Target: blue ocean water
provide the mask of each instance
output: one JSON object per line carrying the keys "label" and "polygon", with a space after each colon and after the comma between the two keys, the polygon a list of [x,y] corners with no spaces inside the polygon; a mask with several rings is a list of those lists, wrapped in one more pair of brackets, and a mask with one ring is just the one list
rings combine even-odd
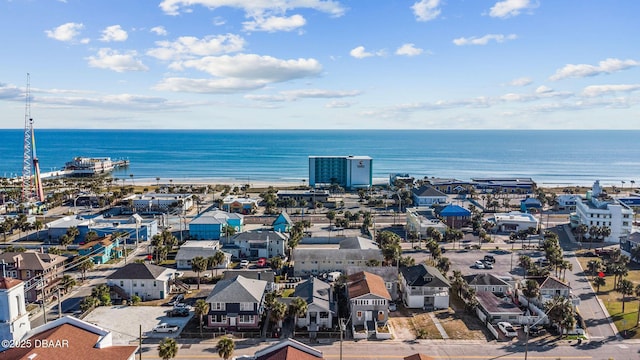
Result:
{"label": "blue ocean water", "polygon": [[[640,180],[640,148],[637,144],[640,131],[587,131],[451,130],[246,130],[62,130],[42,129],[35,132],[38,158],[43,172],[59,169],[68,161],[77,156],[129,159],[131,163],[127,169],[114,172],[113,176],[117,178],[154,179],[158,176],[163,183],[171,179],[219,179],[245,181],[282,181],[299,182],[308,177],[308,155],[365,155],[373,157],[373,178],[387,178],[392,173],[408,173],[415,177],[444,177],[468,180],[474,177],[530,177],[542,184],[574,184],[587,185],[599,178],[603,184],[620,185],[622,181]],[[23,131],[15,129],[0,130],[0,176],[7,177],[14,176],[22,172]]]}

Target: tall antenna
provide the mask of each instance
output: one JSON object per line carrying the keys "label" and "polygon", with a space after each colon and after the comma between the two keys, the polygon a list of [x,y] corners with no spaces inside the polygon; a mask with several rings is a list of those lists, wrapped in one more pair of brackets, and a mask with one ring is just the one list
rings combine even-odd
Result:
{"label": "tall antenna", "polygon": [[22,202],[26,202],[30,200],[32,196],[32,130],[31,107],[30,80],[30,74],[27,73],[26,97],[25,106],[25,119],[24,130],[23,153],[22,189]]}

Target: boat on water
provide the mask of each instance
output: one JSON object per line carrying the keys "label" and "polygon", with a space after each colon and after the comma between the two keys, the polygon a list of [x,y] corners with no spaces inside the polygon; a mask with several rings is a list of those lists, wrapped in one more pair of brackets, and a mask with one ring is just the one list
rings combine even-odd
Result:
{"label": "boat on water", "polygon": [[76,157],[71,161],[67,162],[64,169],[68,177],[69,176],[97,176],[110,173],[115,169],[128,166],[129,164],[129,160],[113,160],[108,157],[101,158],[81,157]]}

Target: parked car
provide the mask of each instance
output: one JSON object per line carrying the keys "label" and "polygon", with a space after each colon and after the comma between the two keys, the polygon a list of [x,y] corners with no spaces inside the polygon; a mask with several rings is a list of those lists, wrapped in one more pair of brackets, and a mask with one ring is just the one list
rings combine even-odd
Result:
{"label": "parked car", "polygon": [[267,259],[263,257],[262,257],[258,259],[256,263],[258,267],[266,267],[267,265]]}
{"label": "parked car", "polygon": [[183,308],[188,310],[189,309],[189,305],[185,304],[186,303],[178,302],[180,303],[175,303],[174,305],[174,309]]}
{"label": "parked car", "polygon": [[188,309],[184,307],[182,308],[175,308],[171,310],[169,310],[167,315],[171,317],[186,317],[190,315],[189,309]]}
{"label": "parked car", "polygon": [[390,302],[389,305],[389,311],[392,312],[397,310],[397,306],[396,303],[392,302]]}
{"label": "parked car", "polygon": [[173,306],[178,303],[179,303],[184,299],[184,295],[182,294],[177,294],[179,295],[175,295],[169,302],[168,305]]}
{"label": "parked car", "polygon": [[241,267],[245,267],[249,266],[250,262],[247,260],[241,260],[240,265]]}
{"label": "parked car", "polygon": [[532,327],[528,330],[529,332],[529,336],[535,337],[543,335],[547,332],[546,331],[543,327],[537,326],[530,326]]}
{"label": "parked car", "polygon": [[500,331],[507,337],[515,337],[517,336],[517,332],[509,322],[499,322],[497,325]]}
{"label": "parked car", "polygon": [[485,267],[484,262],[480,260],[478,260],[473,264],[472,268],[473,267],[477,269],[484,269]]}
{"label": "parked car", "polygon": [[495,263],[495,261],[496,261],[494,256],[490,255],[485,255],[484,257],[484,261],[487,262]]}
{"label": "parked car", "polygon": [[485,269],[493,269],[493,265],[492,263],[488,261],[484,261],[483,264]]}
{"label": "parked car", "polygon": [[161,323],[153,328],[153,332],[156,333],[166,332],[167,333],[171,333],[175,332],[179,330],[179,326],[165,323]]}

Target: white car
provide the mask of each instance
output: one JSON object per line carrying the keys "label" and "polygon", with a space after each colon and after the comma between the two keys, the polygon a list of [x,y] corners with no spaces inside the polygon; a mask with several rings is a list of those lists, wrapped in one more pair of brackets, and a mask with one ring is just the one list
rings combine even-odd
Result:
{"label": "white car", "polygon": [[161,323],[153,328],[153,332],[156,333],[162,332],[171,333],[176,332],[179,330],[179,326],[165,323]]}
{"label": "white car", "polygon": [[392,312],[393,312],[397,310],[397,306],[396,303],[392,302],[390,302],[389,305],[389,311]]}
{"label": "white car", "polygon": [[500,331],[507,337],[515,337],[517,336],[517,332],[509,322],[499,322],[497,325]]}
{"label": "white car", "polygon": [[247,260],[243,260],[240,262],[240,266],[245,267],[249,266],[249,261]]}
{"label": "white car", "polygon": [[474,263],[474,267],[478,269],[484,269],[485,267],[484,263],[482,261],[478,260]]}

